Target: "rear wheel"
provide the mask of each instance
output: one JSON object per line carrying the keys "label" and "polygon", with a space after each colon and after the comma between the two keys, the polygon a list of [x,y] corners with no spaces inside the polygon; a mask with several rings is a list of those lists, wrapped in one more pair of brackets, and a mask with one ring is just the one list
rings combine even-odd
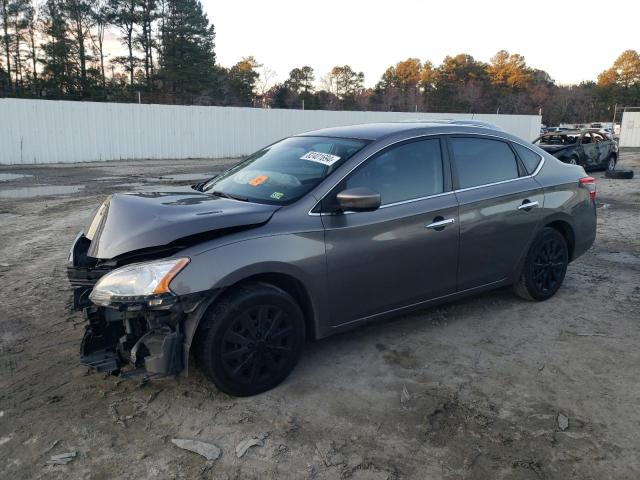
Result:
{"label": "rear wheel", "polygon": [[608,171],[612,171],[615,170],[616,164],[616,159],[615,155],[611,154],[609,158],[607,164],[607,169]]}
{"label": "rear wheel", "polygon": [[561,286],[566,273],[568,262],[568,247],[565,239],[556,229],[546,227],[535,238],[528,252],[520,278],[514,286],[515,293],[523,298],[530,300],[545,300],[553,296]]}
{"label": "rear wheel", "polygon": [[238,287],[222,300],[203,318],[198,340],[197,359],[204,373],[221,391],[234,396],[250,396],[266,391],[278,385],[289,375],[298,361],[304,345],[305,325],[302,311],[293,298],[281,289],[268,284],[256,283]]}

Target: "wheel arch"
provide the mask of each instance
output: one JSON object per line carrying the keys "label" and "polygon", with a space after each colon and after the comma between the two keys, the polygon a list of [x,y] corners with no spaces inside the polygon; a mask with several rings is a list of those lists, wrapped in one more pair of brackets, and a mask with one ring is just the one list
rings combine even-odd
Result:
{"label": "wheel arch", "polygon": [[575,232],[571,224],[567,220],[561,219],[554,219],[553,221],[547,222],[543,225],[543,229],[545,227],[552,228],[559,232],[564,238],[567,243],[569,256],[569,261],[572,261],[574,259],[575,247]]}
{"label": "wheel arch", "polygon": [[304,316],[306,336],[308,340],[314,340],[316,336],[315,308],[310,294],[303,282],[294,276],[288,273],[278,272],[263,272],[246,277],[239,280],[225,289],[225,291],[230,291],[240,285],[250,283],[265,283],[271,285],[284,291],[294,298],[300,307]]}
{"label": "wheel arch", "polygon": [[229,283],[225,287],[213,289],[207,299],[203,304],[197,315],[190,316],[187,320],[189,325],[185,325],[185,349],[184,356],[186,365],[190,351],[196,347],[197,339],[201,336],[202,318],[221,301],[239,286],[249,283],[266,283],[284,291],[293,297],[300,307],[303,313],[305,323],[306,339],[311,340],[318,338],[317,321],[317,310],[308,289],[302,281],[292,274],[279,271],[265,271],[258,273],[248,273],[244,276],[234,278],[233,282]]}

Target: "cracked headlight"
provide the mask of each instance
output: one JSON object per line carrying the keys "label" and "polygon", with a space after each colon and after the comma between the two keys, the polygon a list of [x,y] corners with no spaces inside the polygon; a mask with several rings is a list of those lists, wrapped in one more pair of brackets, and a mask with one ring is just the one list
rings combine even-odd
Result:
{"label": "cracked headlight", "polygon": [[145,304],[151,307],[159,308],[168,303],[173,303],[174,296],[169,287],[171,281],[189,262],[188,258],[173,259],[149,262],[129,265],[115,270],[101,277],[94,287],[89,297],[94,304],[102,306],[115,306],[121,304]]}

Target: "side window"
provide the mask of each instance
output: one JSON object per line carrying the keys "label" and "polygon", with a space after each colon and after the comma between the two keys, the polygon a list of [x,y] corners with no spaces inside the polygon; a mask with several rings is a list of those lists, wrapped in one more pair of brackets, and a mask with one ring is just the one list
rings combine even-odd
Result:
{"label": "side window", "polygon": [[585,133],[582,139],[582,144],[588,144],[592,143],[591,133]]}
{"label": "side window", "polygon": [[541,160],[541,156],[529,149],[519,144],[513,143],[512,145],[523,162],[528,173],[531,174],[535,171],[539,164]]}
{"label": "side window", "polygon": [[508,144],[502,141],[482,138],[451,138],[451,143],[460,188],[467,188],[517,178],[519,177],[516,157]]}
{"label": "side window", "polygon": [[343,188],[367,187],[381,194],[381,204],[385,205],[441,193],[444,191],[443,182],[443,168],[440,144],[439,139],[427,139],[408,143],[393,147],[370,159],[343,182]]}

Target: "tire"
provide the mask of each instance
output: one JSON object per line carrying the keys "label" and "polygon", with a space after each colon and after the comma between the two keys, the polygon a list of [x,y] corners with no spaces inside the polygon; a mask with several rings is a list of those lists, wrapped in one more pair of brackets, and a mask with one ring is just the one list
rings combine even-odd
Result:
{"label": "tire", "polygon": [[606,170],[609,171],[613,171],[615,170],[616,162],[616,158],[614,154],[610,155],[607,161]]}
{"label": "tire", "polygon": [[605,177],[612,179],[632,179],[634,176],[634,171],[630,170],[607,170],[605,173]]}
{"label": "tire", "polygon": [[238,286],[210,308],[202,319],[194,352],[199,365],[206,377],[214,383],[219,390],[233,396],[251,396],[270,390],[282,382],[291,372],[299,360],[305,341],[305,325],[302,309],[288,293],[272,285],[259,283]]}
{"label": "tire", "polygon": [[514,285],[514,292],[519,296],[525,299],[535,301],[542,301],[551,298],[561,286],[565,276],[568,264],[568,247],[565,239],[558,231],[552,228],[546,227],[536,237],[530,247],[519,279]]}

